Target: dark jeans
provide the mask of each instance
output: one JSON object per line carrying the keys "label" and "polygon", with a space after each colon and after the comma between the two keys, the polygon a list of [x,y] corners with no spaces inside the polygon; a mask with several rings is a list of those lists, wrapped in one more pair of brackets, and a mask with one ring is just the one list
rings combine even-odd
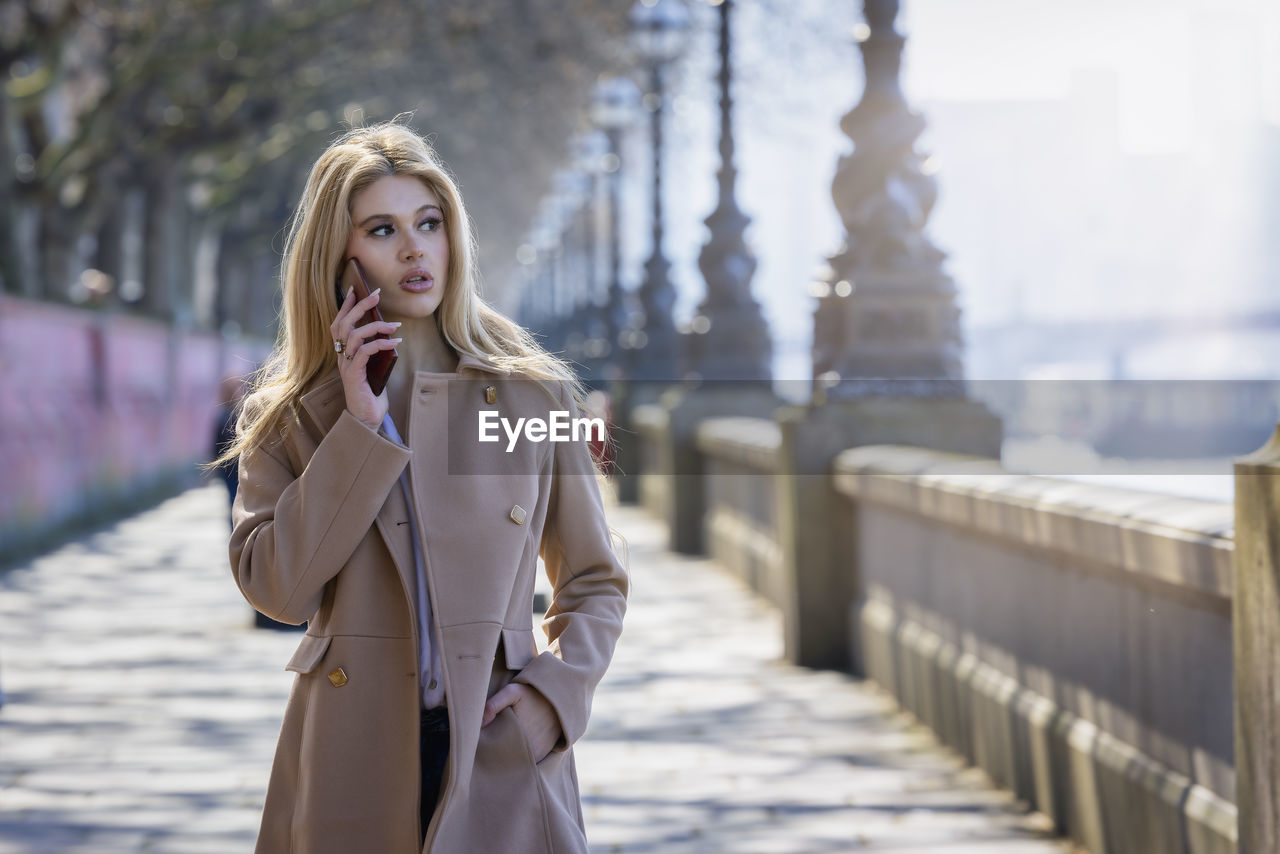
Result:
{"label": "dark jeans", "polygon": [[421,829],[424,837],[438,801],[449,750],[449,724],[446,706],[422,711],[420,733],[421,775]]}

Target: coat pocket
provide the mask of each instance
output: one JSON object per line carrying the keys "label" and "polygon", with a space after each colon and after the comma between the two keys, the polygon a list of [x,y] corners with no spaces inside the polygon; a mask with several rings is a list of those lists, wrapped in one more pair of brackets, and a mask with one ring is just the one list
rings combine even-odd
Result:
{"label": "coat pocket", "polygon": [[321,661],[332,640],[332,636],[315,636],[305,633],[295,652],[286,666],[286,670],[302,674],[310,673]]}
{"label": "coat pocket", "polygon": [[523,854],[559,854],[548,838],[549,818],[544,787],[541,783],[527,739],[513,709],[507,706],[480,732],[470,790],[464,809],[467,817],[458,838],[466,840],[467,846],[456,850],[494,852],[519,852]]}
{"label": "coat pocket", "polygon": [[516,629],[503,627],[502,632],[502,640],[506,665],[510,671],[520,671],[533,659],[536,653],[536,645],[532,629]]}

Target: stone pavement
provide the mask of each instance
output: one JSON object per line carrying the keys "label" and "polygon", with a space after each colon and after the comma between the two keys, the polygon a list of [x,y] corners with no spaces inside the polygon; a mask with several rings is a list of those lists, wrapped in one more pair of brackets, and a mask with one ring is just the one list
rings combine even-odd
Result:
{"label": "stone pavement", "polygon": [[[190,491],[151,510],[0,576],[0,678],[8,703],[0,712],[0,853],[251,852],[271,756],[292,675],[282,669],[298,639],[294,633],[255,630],[225,563],[225,494],[215,485]],[[660,525],[635,508],[610,508],[611,521],[629,540],[634,595],[615,663],[598,692],[590,730],[577,750],[589,834],[595,852],[941,852],[945,854],[1062,854],[1072,849],[1048,834],[1043,817],[1027,814],[942,748],[876,689],[837,674],[806,671],[782,665],[778,615],[708,563],[665,553]]]}

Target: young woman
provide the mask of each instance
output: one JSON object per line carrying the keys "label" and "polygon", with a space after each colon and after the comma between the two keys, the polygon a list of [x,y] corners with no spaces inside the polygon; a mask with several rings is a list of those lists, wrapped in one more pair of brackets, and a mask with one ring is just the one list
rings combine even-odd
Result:
{"label": "young woman", "polygon": [[[257,852],[586,852],[587,848],[572,749],[586,727],[593,691],[609,663],[622,626],[628,581],[608,528],[586,441],[480,440],[483,419],[577,418],[581,389],[571,371],[477,295],[472,231],[459,191],[430,146],[406,125],[392,122],[351,130],[333,143],[313,166],[285,246],[283,334],[243,408],[232,453],[241,458],[229,555],[236,582],[251,605],[272,618],[309,627],[287,668],[296,672],[270,777]],[[549,647],[538,655],[532,627],[533,584],[540,555],[554,592],[543,625]],[[334,290],[346,258],[359,258],[372,292],[365,300]],[[372,354],[395,347],[399,357],[384,391],[374,396],[365,372]],[[375,304],[385,322],[360,323]]]}

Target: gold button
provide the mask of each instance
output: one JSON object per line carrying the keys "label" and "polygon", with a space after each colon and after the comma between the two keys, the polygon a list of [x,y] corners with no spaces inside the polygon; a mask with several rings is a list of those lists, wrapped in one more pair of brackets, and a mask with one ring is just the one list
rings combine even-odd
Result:
{"label": "gold button", "polygon": [[514,505],[510,512],[509,518],[518,525],[523,523],[526,517],[526,511],[518,505]]}
{"label": "gold button", "polygon": [[340,667],[335,669],[328,674],[328,679],[334,687],[341,687],[348,683],[348,678],[343,669]]}
{"label": "gold button", "polygon": [[484,390],[486,403],[491,404],[496,403],[497,396],[495,387],[491,386],[487,386]]}

